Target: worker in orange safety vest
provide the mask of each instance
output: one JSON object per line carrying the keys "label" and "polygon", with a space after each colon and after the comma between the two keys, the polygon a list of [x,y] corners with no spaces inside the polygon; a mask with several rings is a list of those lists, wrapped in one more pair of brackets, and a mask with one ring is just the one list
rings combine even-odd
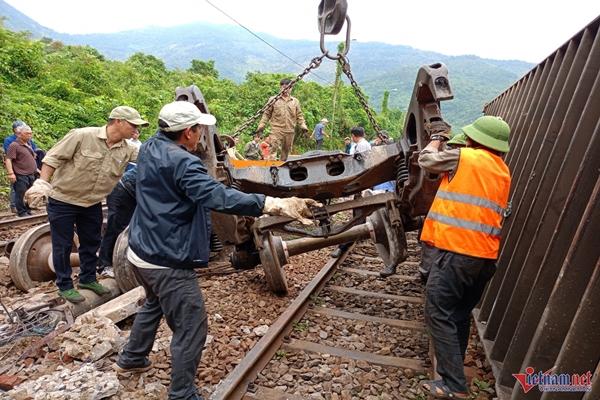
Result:
{"label": "worker in orange safety vest", "polygon": [[500,236],[503,220],[508,214],[509,207],[508,202],[511,179],[509,169],[501,157],[509,150],[509,140],[510,127],[500,117],[484,116],[461,129],[467,138],[466,147],[440,150],[442,144],[448,140],[450,131],[442,131],[430,136],[431,141],[419,154],[419,164],[425,171],[443,175],[439,188],[425,221],[420,239],[431,247],[429,274],[426,286],[425,321],[434,344],[438,372],[442,379],[423,382],[422,387],[431,395],[437,398],[468,398],[469,394],[464,371],[464,358],[468,342],[471,312],[481,298],[486,284],[494,274],[500,245]]}

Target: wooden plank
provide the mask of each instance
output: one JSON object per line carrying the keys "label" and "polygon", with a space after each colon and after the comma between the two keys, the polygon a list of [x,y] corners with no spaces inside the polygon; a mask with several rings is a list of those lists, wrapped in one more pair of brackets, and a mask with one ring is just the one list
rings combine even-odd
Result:
{"label": "wooden plank", "polygon": [[143,286],[139,286],[135,288],[86,313],[88,313],[109,318],[116,323],[136,313],[144,303],[145,299],[145,292]]}
{"label": "wooden plank", "polygon": [[[345,273],[361,275],[374,276],[379,277],[379,272],[362,269],[344,267],[339,269],[341,271]],[[407,275],[403,275],[393,274],[395,275],[390,275],[387,279],[391,278],[394,279],[413,281],[418,278],[411,276]]]}
{"label": "wooden plank", "polygon": [[338,286],[333,285],[326,288],[336,292],[352,294],[360,296],[371,297],[386,299],[403,302],[421,304],[425,303],[423,299],[419,297],[409,296],[402,296],[394,295],[383,293],[373,292]]}
{"label": "wooden plank", "polygon": [[256,390],[252,393],[249,392],[244,395],[243,400],[304,400],[307,399],[303,396],[285,393],[278,390],[261,386],[258,386]]}
{"label": "wooden plank", "polygon": [[307,311],[310,313],[334,317],[364,321],[374,322],[405,329],[420,331],[425,331],[426,329],[424,324],[419,322],[385,318],[356,313],[352,313],[335,309],[324,307],[316,307]]}
{"label": "wooden plank", "polygon": [[328,346],[312,342],[293,339],[288,343],[284,343],[282,347],[284,349],[294,351],[303,351],[330,355],[365,361],[371,364],[401,368],[409,368],[419,372],[426,372],[422,361],[412,359],[389,356],[384,356],[365,352],[349,350],[337,347]]}

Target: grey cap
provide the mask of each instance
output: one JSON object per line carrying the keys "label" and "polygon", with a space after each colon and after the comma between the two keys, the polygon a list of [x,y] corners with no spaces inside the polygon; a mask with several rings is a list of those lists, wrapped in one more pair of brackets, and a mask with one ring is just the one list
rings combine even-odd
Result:
{"label": "grey cap", "polygon": [[118,106],[112,110],[109,116],[109,119],[118,119],[125,120],[137,126],[148,126],[149,124],[148,122],[142,119],[140,113],[135,109],[131,107],[127,106]]}
{"label": "grey cap", "polygon": [[185,101],[175,101],[164,106],[159,113],[159,119],[165,122],[169,126],[161,129],[164,131],[169,132],[177,132],[197,124],[204,125],[213,125],[216,123],[216,119],[213,115],[202,113],[196,106],[189,102]]}

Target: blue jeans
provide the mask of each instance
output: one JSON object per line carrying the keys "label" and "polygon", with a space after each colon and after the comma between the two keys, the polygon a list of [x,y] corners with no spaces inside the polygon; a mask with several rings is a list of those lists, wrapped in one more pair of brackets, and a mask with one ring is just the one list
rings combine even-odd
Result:
{"label": "blue jeans", "polygon": [[200,399],[194,382],[208,330],[207,316],[201,291],[195,271],[191,269],[150,269],[134,268],[134,273],[145,289],[146,301],[136,316],[127,343],[118,360],[119,365],[126,368],[143,365],[152,349],[158,327],[163,316],[173,333],[170,346],[172,360],[171,381],[168,400],[195,400]]}
{"label": "blue jeans", "polygon": [[428,250],[430,266],[426,288],[425,321],[434,344],[434,348],[437,361],[437,371],[451,391],[467,392],[467,384],[464,372],[464,358],[468,342],[472,310],[480,300],[486,284],[495,272],[495,260],[476,258],[438,249],[431,246]]}
{"label": "blue jeans", "polygon": [[99,270],[105,266],[112,266],[112,261],[115,244],[119,235],[126,228],[130,221],[137,205],[136,198],[125,189],[121,183],[118,183],[107,198],[108,213],[107,220],[107,226],[100,246],[98,267],[99,265]]}
{"label": "blue jeans", "polygon": [[52,252],[52,258],[56,274],[56,284],[60,290],[73,289],[73,282],[71,277],[72,271],[70,263],[70,255],[73,244],[73,236],[76,228],[80,244],[78,251],[80,263],[79,283],[90,283],[96,281],[97,252],[101,241],[102,215],[101,202],[89,207],[81,207],[49,198],[47,209],[51,230]]}
{"label": "blue jeans", "polygon": [[322,148],[322,144],[323,146],[324,139],[316,139],[316,150],[321,150]]}

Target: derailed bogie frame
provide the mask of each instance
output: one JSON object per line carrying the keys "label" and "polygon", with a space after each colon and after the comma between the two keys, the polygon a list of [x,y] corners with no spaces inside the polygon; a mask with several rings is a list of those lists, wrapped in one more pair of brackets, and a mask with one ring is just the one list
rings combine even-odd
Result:
{"label": "derailed bogie frame", "polygon": [[[396,193],[367,193],[363,196],[312,210],[318,229],[310,229],[298,226],[289,219],[281,217],[264,217],[256,219],[212,212],[212,228],[222,243],[235,246],[231,256],[232,264],[238,268],[250,268],[262,263],[270,289],[277,293],[286,294],[287,286],[283,267],[293,255],[333,245],[372,238],[386,264],[398,264],[406,258],[406,241],[404,232],[420,228],[420,218],[428,210],[438,185],[439,177],[426,175],[419,167],[417,161],[418,153],[427,143],[432,123],[443,122],[439,105],[440,101],[451,99],[452,95],[447,76],[447,70],[443,64],[436,64],[419,69],[402,138],[398,142],[375,147],[371,151],[350,155],[339,152],[312,152],[303,156],[293,158],[279,165],[236,168],[226,149],[234,144],[233,139],[219,135],[215,126],[203,126],[197,154],[202,160],[211,176],[224,184],[246,192],[256,192],[278,197],[296,196],[314,198],[324,202],[357,194],[378,184],[392,180],[397,182]],[[113,260],[116,277],[121,291],[127,291],[139,285],[126,256],[127,230],[117,240]],[[201,91],[194,85],[176,90],[176,100],[193,102],[204,114],[210,112]],[[20,256],[12,270],[27,271],[27,257],[22,257],[32,249],[23,248],[14,253]],[[355,216],[349,223],[334,224],[332,218],[336,213],[351,210]],[[287,241],[274,233],[281,232],[295,237]]]}

